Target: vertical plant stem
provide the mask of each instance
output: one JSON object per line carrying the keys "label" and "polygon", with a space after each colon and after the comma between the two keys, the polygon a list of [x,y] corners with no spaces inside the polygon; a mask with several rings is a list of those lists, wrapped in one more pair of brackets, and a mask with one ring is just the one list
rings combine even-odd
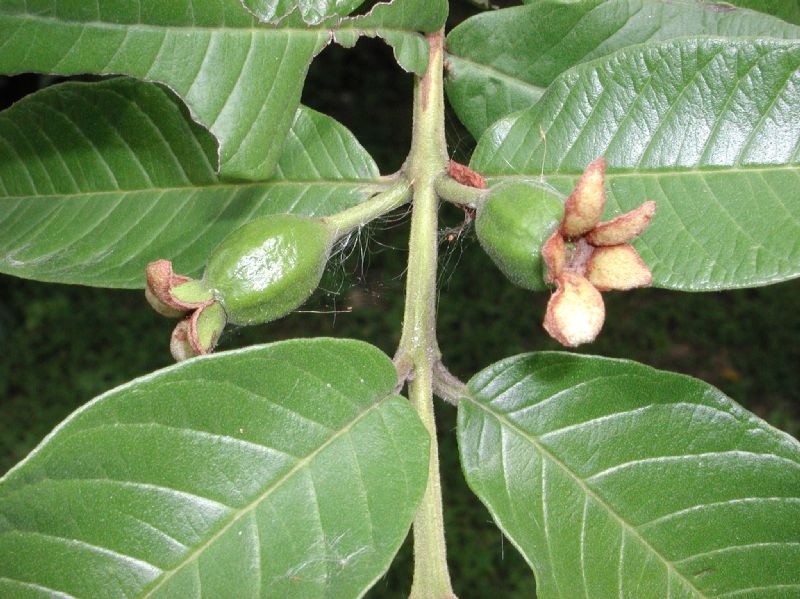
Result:
{"label": "vertical plant stem", "polygon": [[413,525],[414,545],[414,574],[410,598],[415,599],[445,599],[454,598],[447,568],[437,439],[433,405],[433,370],[440,357],[436,336],[436,280],[438,243],[437,234],[438,198],[434,189],[435,181],[448,166],[444,130],[444,111],[442,69],[443,35],[442,31],[428,36],[430,54],[427,72],[423,78],[414,80],[414,120],[411,152],[404,169],[414,187],[404,320],[399,355],[412,366],[409,384],[409,397],[431,437],[428,484]]}

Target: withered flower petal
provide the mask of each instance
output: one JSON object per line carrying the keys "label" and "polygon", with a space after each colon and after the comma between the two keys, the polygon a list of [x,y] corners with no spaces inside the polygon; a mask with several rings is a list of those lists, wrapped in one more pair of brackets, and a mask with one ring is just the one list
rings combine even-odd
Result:
{"label": "withered flower petal", "polygon": [[575,273],[564,272],[556,279],[557,289],[550,299],[548,304],[544,322],[544,327],[549,334],[563,345],[571,348],[594,340],[602,328],[605,316],[604,302],[598,290],[584,277]]}
{"label": "withered flower petal", "polygon": [[587,278],[599,291],[620,290],[628,290],[633,288],[649,286],[652,281],[652,274],[647,266],[633,247],[627,244],[595,248],[589,261],[587,269]]}
{"label": "withered flower petal", "polygon": [[572,347],[594,340],[603,326],[605,310],[600,291],[623,290],[650,285],[652,281],[651,272],[633,247],[626,243],[639,235],[650,223],[655,212],[655,202],[647,201],[637,208],[605,223],[599,223],[605,204],[604,180],[606,161],[601,157],[589,164],[566,202],[564,216],[559,229],[543,244],[542,253],[547,269],[544,281],[558,285],[548,304],[543,326],[550,335],[565,346]]}
{"label": "withered flower petal", "polygon": [[190,319],[188,318],[179,322],[173,330],[170,341],[170,351],[174,359],[179,362],[194,357],[198,354],[193,347],[190,341]]}
{"label": "withered flower petal", "polygon": [[145,270],[147,284],[145,294],[147,300],[156,311],[165,316],[179,316],[203,306],[213,300],[212,292],[205,289],[200,281],[196,281],[186,276],[174,274],[171,261],[161,259],[149,263]]}
{"label": "withered flower petal", "polygon": [[145,296],[149,304],[159,313],[168,317],[178,317],[191,310],[192,306],[186,305],[174,298],[171,293],[172,287],[190,281],[189,277],[174,274],[171,262],[167,260],[156,260],[147,265],[145,271],[147,284],[145,290]]}
{"label": "withered flower petal", "polygon": [[542,256],[546,266],[546,271],[544,277],[545,283],[553,283],[558,276],[563,271],[566,260],[566,249],[564,240],[559,229],[556,229],[550,237],[545,242],[542,248]]}
{"label": "withered flower petal", "polygon": [[215,302],[203,306],[195,311],[189,319],[189,340],[196,355],[200,355],[210,353],[214,348],[227,322],[227,318],[223,309],[219,303]]}
{"label": "withered flower petal", "polygon": [[592,230],[586,234],[585,239],[591,244],[597,246],[611,246],[629,242],[643,232],[650,223],[655,213],[656,203],[650,200],[645,202],[635,209],[619,216],[610,221],[600,223]]}
{"label": "withered flower petal", "polygon": [[588,165],[586,169],[579,179],[574,190],[567,200],[565,206],[565,213],[561,228],[563,235],[567,238],[575,238],[583,235],[595,227],[599,222],[605,206],[605,197],[604,178],[606,166],[605,158],[600,157]]}
{"label": "withered flower petal", "polygon": [[212,302],[197,309],[188,317],[180,321],[173,330],[170,342],[170,350],[174,359],[179,362],[196,356],[210,353],[214,348],[226,324],[225,312],[218,303]]}

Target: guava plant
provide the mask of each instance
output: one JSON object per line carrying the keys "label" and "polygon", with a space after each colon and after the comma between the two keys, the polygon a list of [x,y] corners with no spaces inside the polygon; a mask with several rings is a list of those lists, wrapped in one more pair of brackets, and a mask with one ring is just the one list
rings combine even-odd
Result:
{"label": "guava plant", "polygon": [[[594,340],[605,323],[602,293],[650,285],[680,291],[707,291],[767,285],[800,275],[800,1],[740,0],[731,4],[697,0],[534,0],[522,6],[481,12],[444,35],[448,6],[444,0],[394,0],[357,11],[364,0],[0,0],[0,73],[103,74],[90,82],[62,82],[26,97],[0,115],[0,271],[52,283],[143,289],[150,304],[177,323],[163,338],[179,363],[112,390],[87,403],[54,429],[31,454],[0,479],[0,597],[360,597],[383,575],[413,524],[414,560],[412,598],[454,597],[447,568],[433,397],[445,399],[440,409],[457,409],[460,458],[466,481],[532,568],[531,593],[543,598],[787,598],[800,596],[800,445],[706,383],[632,362],[560,352],[521,354],[488,366],[465,384],[449,373],[436,340],[438,209],[445,201],[463,208],[481,245],[512,284],[551,295],[540,331],[571,347]],[[410,204],[411,227],[401,341],[393,358],[358,340],[300,339],[218,353],[212,349],[227,327],[269,322],[299,307],[316,288],[327,263],[362,226]],[[352,46],[362,36],[383,37],[401,67],[414,74],[412,145],[401,170],[384,175],[345,126],[298,103],[309,64],[329,42]],[[468,166],[449,161],[444,132],[444,95],[478,143]]]}

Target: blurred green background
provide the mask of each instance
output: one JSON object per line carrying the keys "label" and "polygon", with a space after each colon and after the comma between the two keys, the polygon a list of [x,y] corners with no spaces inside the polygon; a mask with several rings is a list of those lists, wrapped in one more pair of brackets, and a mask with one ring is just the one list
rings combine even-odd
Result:
{"label": "blurred green background", "polygon": [[[79,406],[104,390],[172,363],[167,342],[173,325],[149,309],[140,291],[109,290],[39,283],[0,276],[0,474],[22,458],[52,427]],[[681,294],[651,289],[606,295],[607,321],[599,340],[583,352],[630,359],[704,379],[781,429],[800,436],[800,280],[765,288],[710,294]],[[509,285],[480,249],[462,211],[445,206],[442,213],[439,325],[440,343],[450,370],[465,379],[493,361],[524,351],[559,348],[540,328],[547,294],[534,295]],[[400,337],[407,224],[400,212],[368,227],[344,253],[334,258],[321,288],[301,310],[273,324],[227,332],[221,349],[294,337],[329,336],[359,338],[373,343],[391,355]],[[399,168],[410,143],[411,78],[394,65],[390,51],[379,40],[361,40],[353,51],[331,46],[313,63],[302,102],[333,116],[352,129],[387,174]],[[533,597],[533,580],[526,565],[493,525],[487,512],[471,494],[461,478],[454,433],[455,409],[439,402],[439,429],[450,562],[455,588],[460,597]],[[389,573],[376,584],[369,597],[406,598],[410,582],[411,546],[407,542]],[[52,81],[45,78],[26,76],[0,80],[0,108]],[[448,134],[453,156],[466,162],[474,143],[452,115],[448,116]],[[451,27],[472,10],[465,4],[452,7]]]}

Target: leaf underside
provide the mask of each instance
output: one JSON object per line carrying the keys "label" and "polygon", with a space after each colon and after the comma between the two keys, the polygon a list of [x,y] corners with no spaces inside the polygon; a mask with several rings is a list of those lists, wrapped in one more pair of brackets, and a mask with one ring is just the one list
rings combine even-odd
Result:
{"label": "leaf underside", "polygon": [[341,21],[333,32],[335,40],[345,46],[352,46],[359,35],[371,37],[379,36],[392,46],[397,63],[405,70],[422,76],[427,68],[429,47],[427,41],[415,32],[432,33],[443,27],[447,18],[449,5],[448,0],[395,0],[389,3],[382,2],[375,5],[369,13]]}
{"label": "leaf underside", "polygon": [[283,342],[193,360],[139,379],[102,395],[73,414],[0,481],[0,565],[0,597],[252,597],[359,597],[385,570],[406,535],[427,481],[428,434],[407,401],[391,393],[397,377],[392,362],[376,348],[357,341],[318,339]]}
{"label": "leaf underside", "polygon": [[[303,83],[311,61],[340,29],[347,29],[352,44],[359,34],[385,36],[393,46],[403,67],[421,74],[427,66],[427,43],[420,33],[440,27],[446,16],[446,1],[398,0],[375,8],[376,16],[367,15],[312,27],[295,18],[286,18],[277,25],[262,24],[237,0],[199,0],[165,3],[161,0],[136,0],[122,4],[109,0],[86,3],[43,0],[6,0],[0,4],[0,74],[40,72],[62,75],[99,74],[122,74],[166,85],[188,106],[193,119],[208,129],[219,142],[218,170],[223,177],[241,180],[261,180],[271,175],[300,100]],[[291,12],[297,2],[280,3]],[[356,7],[352,1],[342,10]]]}
{"label": "leaf underside", "polygon": [[116,78],[101,83],[63,83],[32,95],[0,114],[0,272],[41,280],[111,287],[143,287],[145,264],[160,257],[173,260],[177,272],[194,276],[200,275],[210,252],[229,233],[250,219],[267,214],[291,212],[308,215],[326,215],[356,205],[381,188],[375,163],[348,130],[332,119],[302,106],[297,112],[273,175],[269,181],[245,183],[222,182],[214,172],[216,145],[209,132],[192,122],[176,98],[163,87],[126,78]]}
{"label": "leaf underside", "polygon": [[650,198],[657,202],[656,215],[651,225],[634,245],[653,272],[654,286],[683,290],[712,290],[764,285],[797,277],[800,272],[800,118],[800,42],[793,41],[698,38],[633,47],[573,68],[557,78],[534,107],[496,122],[481,138],[470,166],[495,180],[543,175],[544,179],[563,193],[569,193],[585,165],[602,154],[608,159],[606,219],[633,208]]}
{"label": "leaf underside", "polygon": [[237,0],[200,0],[178,6],[158,0],[137,0],[122,5],[117,2],[53,2],[49,0],[7,0],[0,5],[0,37],[3,41],[3,51],[0,55],[0,73],[43,72],[62,75],[91,74],[123,74],[168,85],[187,104],[194,119],[211,131],[220,142],[220,170],[223,175],[243,179],[259,179],[270,175],[280,152],[280,142],[290,127],[310,61],[327,41],[326,31],[259,27]]}
{"label": "leaf underside", "polygon": [[800,443],[751,415],[716,389],[700,381],[627,361],[556,353],[516,356],[487,368],[468,383],[473,396],[460,400],[458,432],[463,469],[470,485],[535,571],[538,597],[543,599],[587,597],[676,598],[703,597],[769,599],[797,597],[800,592]]}
{"label": "leaf underside", "polygon": [[800,38],[800,28],[773,17],[748,10],[719,11],[707,2],[696,0],[673,2],[666,0],[589,0],[581,2],[567,2],[563,0],[544,0],[525,6],[482,13],[463,22],[448,35],[448,67],[447,94],[460,119],[477,139],[495,121],[512,113],[532,106],[559,74],[578,64],[605,56],[625,47],[642,43],[654,43],[683,37],[709,35],[730,39],[739,37]]}
{"label": "leaf underside", "polygon": [[311,24],[317,24],[331,17],[341,17],[349,14],[363,4],[365,0],[316,0],[312,1],[304,0],[241,0],[243,6],[262,21],[276,24],[289,15],[298,14],[304,23]]}

